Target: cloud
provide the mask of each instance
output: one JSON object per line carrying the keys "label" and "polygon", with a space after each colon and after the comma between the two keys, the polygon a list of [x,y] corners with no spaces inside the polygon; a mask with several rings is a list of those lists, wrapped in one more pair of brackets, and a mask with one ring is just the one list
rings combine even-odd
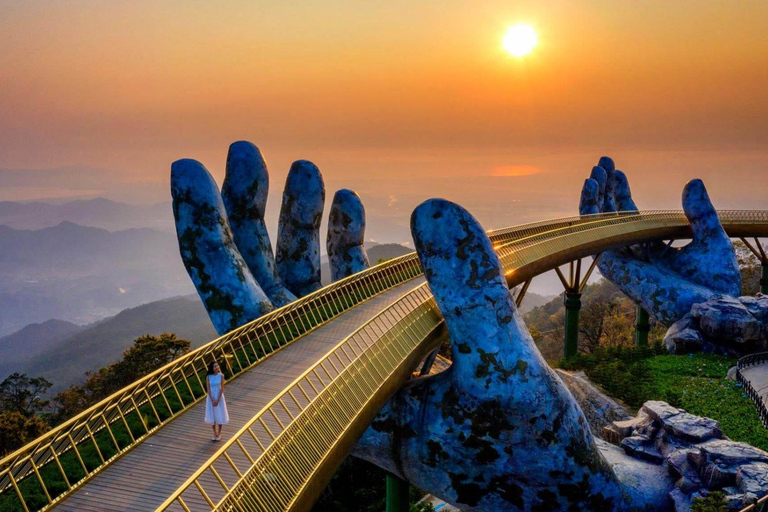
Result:
{"label": "cloud", "polygon": [[389,195],[388,199],[387,208],[391,207],[395,205],[400,202],[399,201],[398,198],[394,195]]}
{"label": "cloud", "polygon": [[543,172],[542,169],[532,165],[507,165],[503,166],[493,167],[492,176],[497,177],[509,177],[533,175]]}

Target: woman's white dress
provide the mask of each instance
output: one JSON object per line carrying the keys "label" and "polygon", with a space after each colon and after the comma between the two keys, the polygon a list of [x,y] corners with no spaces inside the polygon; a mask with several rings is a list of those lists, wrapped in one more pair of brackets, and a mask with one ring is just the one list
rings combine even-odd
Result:
{"label": "woman's white dress", "polygon": [[206,399],[205,418],[205,423],[212,424],[226,425],[229,421],[229,417],[224,396],[222,394],[217,406],[213,406],[211,396],[218,396],[221,388],[222,374],[220,373],[216,375],[208,375],[209,393]]}

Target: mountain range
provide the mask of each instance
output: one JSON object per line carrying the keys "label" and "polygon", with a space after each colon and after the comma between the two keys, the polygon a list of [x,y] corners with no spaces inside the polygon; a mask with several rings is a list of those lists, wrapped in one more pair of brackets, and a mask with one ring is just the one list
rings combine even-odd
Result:
{"label": "mountain range", "polygon": [[87,200],[78,200],[57,204],[42,202],[22,202],[0,201],[0,224],[19,230],[37,230],[54,226],[66,221],[84,226],[100,228],[112,231],[117,231],[135,228],[150,228],[162,231],[174,232],[174,223],[170,202],[144,206],[134,205],[112,201],[104,198],[96,198]]}

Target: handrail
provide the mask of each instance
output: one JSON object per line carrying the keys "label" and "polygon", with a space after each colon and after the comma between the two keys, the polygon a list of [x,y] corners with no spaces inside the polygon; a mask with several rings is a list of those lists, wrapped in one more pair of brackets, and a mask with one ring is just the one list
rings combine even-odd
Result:
{"label": "handrail", "polygon": [[[310,385],[309,376],[316,367],[311,368],[250,420],[240,431],[189,478],[158,510],[180,509],[189,512],[191,505],[204,510],[262,510],[272,512],[309,508],[342,460],[383,404],[402,384],[423,355],[431,349],[432,337],[409,332],[408,322],[402,319],[383,332],[355,359],[346,354],[348,363],[341,366],[325,376],[331,381],[322,383],[321,389]],[[603,250],[646,241],[690,236],[690,227],[682,211],[667,211],[612,215],[585,216],[552,223],[554,229],[539,228],[491,231],[510,286],[523,282],[574,257],[582,257]],[[768,212],[724,212],[721,217],[727,230],[741,233],[746,225],[761,236],[768,233]],[[429,289],[422,285],[382,312],[372,322],[387,315],[407,315],[419,310],[417,304],[404,313],[400,309],[412,297]],[[443,325],[443,319],[430,297],[419,296],[420,304],[432,304],[430,316],[432,325],[418,325],[421,332],[436,333]],[[382,370],[381,361],[366,356],[371,352],[392,354],[405,347],[411,347]],[[328,361],[356,335],[358,331],[318,362]],[[252,430],[258,422],[269,441],[265,444]],[[264,421],[269,417],[280,426],[273,432]],[[313,393],[305,393],[299,385],[305,378]],[[257,450],[244,446],[243,439],[254,439]],[[228,477],[223,476],[225,467],[222,460],[229,466]],[[242,459],[240,467],[233,459],[236,455]],[[291,397],[292,407],[285,405]]]}
{"label": "handrail", "polygon": [[761,420],[765,428],[768,428],[768,410],[765,398],[761,396],[748,379],[743,375],[742,370],[756,365],[768,362],[768,352],[762,352],[760,353],[750,354],[738,359],[736,376],[738,381],[743,385],[745,392],[755,405]]}

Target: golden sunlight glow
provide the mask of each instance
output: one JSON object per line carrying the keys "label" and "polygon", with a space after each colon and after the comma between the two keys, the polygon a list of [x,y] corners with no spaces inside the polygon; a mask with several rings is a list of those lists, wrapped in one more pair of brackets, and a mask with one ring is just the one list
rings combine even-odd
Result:
{"label": "golden sunlight glow", "polygon": [[537,34],[532,26],[525,24],[519,24],[509,28],[504,36],[502,45],[505,50],[512,55],[518,57],[522,57],[528,54],[533,50],[537,43]]}

